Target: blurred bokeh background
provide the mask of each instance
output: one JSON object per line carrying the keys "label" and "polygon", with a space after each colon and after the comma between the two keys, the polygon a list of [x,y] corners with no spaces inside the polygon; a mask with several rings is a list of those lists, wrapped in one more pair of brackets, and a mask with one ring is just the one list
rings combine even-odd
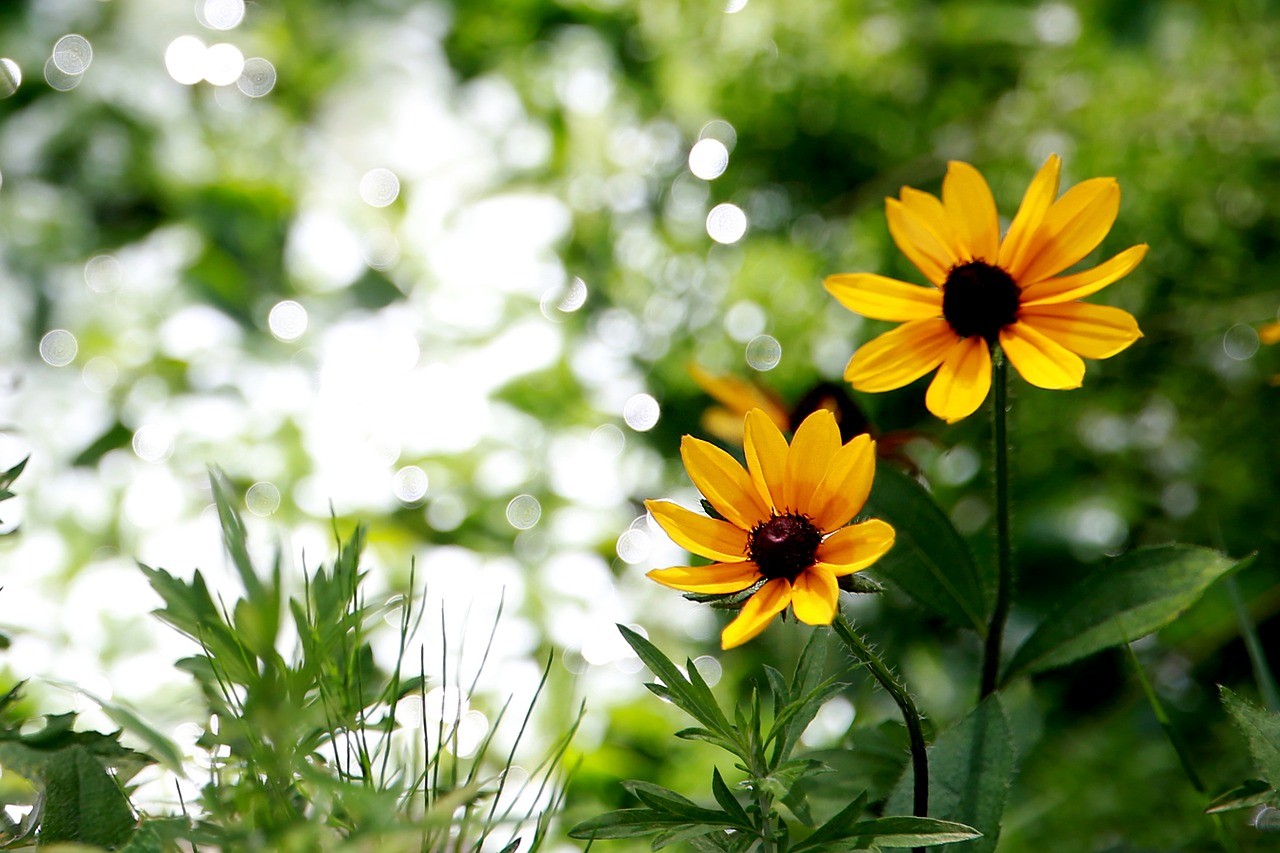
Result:
{"label": "blurred bokeh background", "polygon": [[[1145,241],[1152,251],[1136,272],[1094,298],[1135,313],[1146,336],[1122,356],[1091,364],[1082,390],[1045,393],[1014,380],[1015,541],[1022,579],[1012,630],[1024,632],[1080,576],[1132,546],[1178,540],[1259,557],[1236,581],[1274,662],[1280,655],[1280,505],[1276,500],[1279,353],[1257,335],[1280,307],[1280,24],[1274,2],[1000,2],[712,0],[277,0],[28,0],[0,6],[0,466],[32,456],[5,521],[0,622],[13,641],[2,660],[6,680],[35,677],[42,710],[95,709],[51,678],[132,703],[164,728],[181,726],[190,682],[171,662],[191,650],[147,614],[157,603],[134,561],[185,573],[199,567],[237,594],[220,547],[206,472],[216,465],[236,484],[258,548],[299,566],[328,558],[332,523],[369,522],[376,594],[402,592],[414,561],[435,633],[479,654],[500,601],[505,609],[477,708],[532,689],[547,649],[560,653],[546,731],[583,697],[589,703],[568,810],[574,820],[627,802],[618,779],[646,778],[695,795],[705,791],[714,751],[669,740],[683,722],[642,689],[643,671],[613,625],[639,625],[675,659],[693,658],[730,698],[768,661],[788,666],[808,631],[776,626],[747,648],[720,654],[717,615],[645,580],[644,570],[685,560],[643,513],[645,497],[694,498],[676,453],[680,434],[698,433],[710,399],[690,377],[689,364],[759,383],[789,405],[840,373],[855,346],[881,329],[843,310],[820,287],[825,273],[868,270],[922,282],[889,240],[882,201],[905,184],[936,192],[948,159],[966,159],[986,174],[1006,218],[1048,153],[1065,157],[1064,185],[1102,174],[1119,178],[1122,212],[1099,257]],[[1202,809],[1118,652],[1038,678],[1015,696],[1021,759],[1001,851],[1214,850]],[[1216,683],[1257,695],[1228,590],[1220,588],[1139,651],[1215,793],[1252,775],[1243,743],[1219,706]],[[989,549],[988,421],[980,414],[949,428],[926,413],[922,385],[855,401],[880,433],[912,436],[906,451],[979,554]],[[941,728],[973,702],[978,644],[891,591],[853,610]],[[858,778],[883,795],[904,762],[891,704],[858,678],[805,736],[814,749],[864,743]],[[1228,825],[1247,850],[1277,843],[1237,811]]]}

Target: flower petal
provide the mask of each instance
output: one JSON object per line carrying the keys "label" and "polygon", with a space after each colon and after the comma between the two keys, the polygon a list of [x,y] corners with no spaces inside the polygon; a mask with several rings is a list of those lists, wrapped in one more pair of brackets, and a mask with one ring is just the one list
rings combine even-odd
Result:
{"label": "flower petal", "polygon": [[1076,263],[1095,249],[1110,230],[1118,214],[1120,201],[1120,188],[1115,178],[1095,178],[1080,183],[1073,187],[1049,209],[1025,256],[1024,265],[1009,269],[1016,281],[1034,282],[1056,274]]}
{"label": "flower petal", "polygon": [[741,436],[741,419],[752,408],[762,408],[781,429],[788,425],[788,412],[772,393],[753,382],[731,375],[715,375],[695,363],[690,363],[687,368],[690,375],[702,390],[731,412],[739,420],[735,427],[739,440]]}
{"label": "flower petal", "polygon": [[998,265],[1018,279],[1015,270],[1020,270],[1047,211],[1049,210],[1057,195],[1061,163],[1060,157],[1052,153],[1038,172],[1028,187],[1020,206],[1000,247]]}
{"label": "flower petal", "polygon": [[900,200],[909,212],[930,229],[940,242],[944,244],[958,262],[964,250],[956,238],[942,201],[932,194],[910,187],[903,186],[900,191]]}
{"label": "flower petal", "polygon": [[990,389],[992,377],[992,368],[989,346],[984,338],[977,336],[970,336],[951,349],[943,361],[926,394],[926,407],[936,416],[952,424],[975,412],[985,399]]}
{"label": "flower petal", "polygon": [[828,569],[819,565],[814,565],[798,576],[793,583],[791,603],[796,616],[800,621],[810,625],[828,625],[832,623],[838,606],[839,590],[835,575]]}
{"label": "flower petal", "polygon": [[788,445],[781,432],[765,412],[757,409],[747,413],[744,424],[744,452],[749,473],[757,491],[768,503],[774,512],[783,512],[785,505],[784,485],[788,451]]}
{"label": "flower petal", "polygon": [[1082,383],[1085,367],[1080,357],[1020,320],[1002,329],[999,334],[999,342],[1010,361],[1026,381],[1038,387],[1055,390],[1078,388]]}
{"label": "flower petal", "polygon": [[999,225],[997,209],[991,190],[982,175],[970,164],[959,161],[950,161],[942,189],[945,211],[958,244],[969,260],[982,260],[995,265],[999,254]]}
{"label": "flower petal", "polygon": [[1023,308],[1019,313],[1020,319],[1063,347],[1085,358],[1100,359],[1112,356],[1128,347],[1142,335],[1135,318],[1124,310],[1113,307],[1079,302]]}
{"label": "flower petal", "polygon": [[[941,285],[946,279],[947,271],[957,263],[956,255],[944,237],[939,235],[919,214],[910,209],[900,200],[886,198],[886,214],[891,235],[901,251],[934,285]],[[910,188],[903,187],[904,196]]]}
{"label": "flower petal", "polygon": [[686,434],[681,443],[681,455],[690,479],[723,518],[740,528],[749,530],[772,515],[762,500],[747,472],[730,454],[710,443]]}
{"label": "flower petal", "polygon": [[1031,284],[1024,288],[1020,302],[1022,306],[1061,303],[1083,298],[1113,283],[1133,270],[1146,255],[1149,247],[1145,244],[1139,244],[1129,248],[1096,267],[1063,277],[1051,278]]}
{"label": "flower petal", "polygon": [[921,287],[886,277],[867,273],[848,273],[828,276],[824,280],[824,286],[840,303],[853,312],[872,319],[901,322],[942,316],[942,292],[936,288]]}
{"label": "flower petal", "polygon": [[748,532],[724,521],[696,513],[669,501],[647,500],[644,504],[655,520],[676,544],[695,554],[713,560],[727,562],[741,561],[747,554]]}
{"label": "flower petal", "polygon": [[827,532],[835,530],[846,523],[861,510],[870,492],[875,470],[875,444],[866,433],[853,438],[840,449],[831,460],[809,503],[807,513],[813,523],[820,531]]}
{"label": "flower petal", "polygon": [[817,562],[830,568],[836,577],[848,575],[870,566],[893,547],[896,535],[894,528],[885,521],[878,519],[870,519],[840,529],[822,541],[817,551]]}
{"label": "flower petal", "polygon": [[833,458],[841,448],[841,438],[838,425],[833,413],[822,407],[806,417],[795,432],[787,457],[786,474],[784,484],[784,504],[788,511],[809,514],[811,499],[818,485],[824,477]]}
{"label": "flower petal", "polygon": [[651,570],[646,576],[662,585],[678,590],[714,594],[739,592],[748,588],[762,578],[756,563],[748,561],[729,563],[716,563],[700,567],[677,567]]}
{"label": "flower petal", "polygon": [[792,589],[790,582],[782,577],[769,582],[747,600],[741,609],[738,616],[722,632],[722,648],[727,650],[747,642],[763,631],[774,617],[791,603]]}
{"label": "flower petal", "polygon": [[844,377],[857,390],[868,392],[881,392],[903,387],[931,371],[942,361],[946,354],[960,339],[945,319],[939,317],[906,323],[881,335],[860,347],[854,354],[845,370]]}

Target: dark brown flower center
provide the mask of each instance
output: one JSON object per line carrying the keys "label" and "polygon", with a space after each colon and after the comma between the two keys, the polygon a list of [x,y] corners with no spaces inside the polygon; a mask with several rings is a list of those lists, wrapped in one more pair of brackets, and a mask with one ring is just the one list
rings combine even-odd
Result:
{"label": "dark brown flower center", "polygon": [[943,317],[960,337],[981,336],[990,344],[995,344],[1000,330],[1016,321],[1020,300],[1021,289],[1007,271],[983,261],[976,260],[952,267],[943,286]]}
{"label": "dark brown flower center", "polygon": [[759,524],[750,532],[748,542],[748,557],[757,564],[762,575],[769,579],[783,578],[793,580],[815,563],[817,549],[822,540],[822,533],[806,516],[797,514],[776,515]]}

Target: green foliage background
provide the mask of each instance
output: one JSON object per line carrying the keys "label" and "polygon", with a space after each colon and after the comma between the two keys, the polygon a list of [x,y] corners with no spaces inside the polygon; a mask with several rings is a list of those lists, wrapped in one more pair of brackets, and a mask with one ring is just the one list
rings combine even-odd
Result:
{"label": "green foliage background", "polygon": [[[712,618],[648,583],[614,548],[645,499],[687,488],[675,448],[709,403],[686,373],[689,361],[756,379],[794,402],[817,381],[837,379],[853,347],[880,330],[834,304],[819,284],[829,272],[868,270],[920,281],[887,236],[882,199],[905,184],[936,192],[948,158],[971,161],[987,176],[1006,217],[1049,152],[1065,157],[1065,182],[1116,175],[1124,195],[1119,219],[1099,255],[1145,241],[1152,251],[1136,272],[1095,298],[1133,312],[1146,336],[1122,356],[1091,364],[1082,390],[1059,394],[1013,385],[1014,528],[1022,578],[1013,626],[1029,630],[1073,582],[1125,549],[1175,540],[1258,557],[1236,580],[1274,665],[1280,643],[1280,522],[1273,488],[1280,351],[1258,346],[1255,328],[1277,318],[1280,205],[1280,22],[1274,2],[791,2],[750,0],[737,11],[690,0],[261,2],[227,35],[201,29],[187,5],[145,0],[28,1],[0,5],[0,52],[23,68],[23,83],[0,103],[0,279],[6,467],[29,452],[20,536],[6,544],[3,596],[53,599],[121,560],[188,570],[217,552],[197,549],[206,465],[218,463],[241,489],[270,480],[283,498],[271,519],[305,540],[326,523],[328,500],[344,522],[363,517],[391,593],[417,555],[429,589],[441,548],[473,553],[480,588],[514,584],[525,640],[511,643],[511,659],[585,641],[564,634],[566,611],[583,632],[637,622],[676,659],[715,651]],[[1120,653],[1105,653],[1019,685],[1011,721],[1020,757],[1001,851],[1214,850],[1211,828]],[[1220,586],[1138,651],[1214,794],[1250,776],[1248,757],[1214,686],[1256,692],[1227,589]],[[557,701],[567,709],[585,692],[590,711],[568,809],[577,818],[627,803],[617,780],[636,777],[691,792],[708,778],[710,754],[668,747],[675,717],[637,689],[641,678],[589,653]],[[881,432],[917,431],[914,454],[940,502],[984,560],[988,545],[987,422],[981,415],[947,428],[923,410],[923,384],[857,401]],[[978,647],[893,591],[855,613],[942,728],[972,704]],[[336,411],[308,403],[344,360],[334,337],[351,322],[416,340],[419,381],[395,384],[361,360],[342,403],[370,417],[346,432],[321,430]],[[274,63],[279,81],[264,99],[176,83],[164,73],[164,46],[185,33],[231,42]],[[890,708],[864,683],[847,693],[858,714],[847,737],[890,763],[858,769],[883,798],[896,782]],[[365,250],[392,235],[399,257],[342,274],[305,254],[304,226],[318,210]],[[610,424],[626,439],[602,495],[566,482],[562,469]],[[808,631],[778,628],[721,661],[731,691],[767,660],[793,661]],[[39,74],[54,40],[72,31],[90,38],[96,58],[77,89],[55,92]],[[685,157],[702,132],[731,141],[728,170],[711,182],[691,176]],[[359,202],[360,175],[383,164],[401,176],[401,197],[377,210]],[[721,201],[743,208],[750,228],[733,246],[709,240],[705,213]],[[282,299],[305,305],[309,329],[297,342],[271,337],[266,318]],[[651,431],[632,431],[622,420],[624,402],[638,391],[654,395],[663,415]],[[55,327],[73,332],[80,351],[65,368],[40,361],[38,342]],[[422,500],[397,501],[388,484],[397,466],[420,465],[431,482]],[[74,645],[84,625],[32,625],[5,615],[16,637]],[[102,628],[87,643],[110,667],[147,644]],[[781,343],[782,362],[764,374],[747,367],[743,346],[759,332]],[[166,489],[173,505],[157,522],[130,515],[131,488]],[[503,508],[517,493],[537,497],[544,515],[533,530],[513,530]],[[168,431],[171,453],[150,462],[132,451],[139,428],[158,422]],[[109,252],[124,269],[115,290],[87,288],[84,264]],[[336,492],[325,467],[350,456],[362,489]],[[1276,843],[1234,812],[1229,828],[1247,850]],[[588,288],[580,311],[555,308],[575,276]],[[95,358],[109,360],[115,381],[78,381]],[[397,446],[394,463],[362,461],[379,441]],[[383,410],[372,395],[385,386],[408,402]],[[653,565],[671,555],[651,528]]]}

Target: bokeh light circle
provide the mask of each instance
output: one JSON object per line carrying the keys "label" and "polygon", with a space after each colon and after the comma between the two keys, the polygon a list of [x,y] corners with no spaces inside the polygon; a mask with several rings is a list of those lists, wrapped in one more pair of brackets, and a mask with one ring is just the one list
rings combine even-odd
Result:
{"label": "bokeh light circle", "polygon": [[735,243],[745,235],[747,228],[747,218],[744,211],[739,207],[731,203],[722,203],[714,207],[708,214],[706,221],[706,229],[709,236],[715,241],[722,244],[730,244]]}
{"label": "bokeh light circle", "polygon": [[51,58],[56,68],[65,74],[75,76],[81,75],[88,69],[92,62],[93,54],[92,46],[86,38],[77,34],[70,34],[62,37],[55,43]]}
{"label": "bokeh light circle", "polygon": [[1233,360],[1242,361],[1253,357],[1257,352],[1261,343],[1259,334],[1253,326],[1246,324],[1235,324],[1224,333],[1222,346],[1225,354]]}
{"label": "bokeh light circle", "polygon": [[54,329],[45,334],[42,338],[39,345],[39,352],[42,359],[51,366],[60,367],[65,366],[73,362],[78,352],[78,342],[74,334],[64,329]]}
{"label": "bokeh light circle", "polygon": [[260,517],[265,517],[274,514],[281,504],[281,493],[275,485],[269,482],[256,482],[246,492],[245,500],[246,506],[251,513]]}
{"label": "bokeh light circle", "polygon": [[657,424],[660,417],[660,406],[654,397],[646,393],[639,393],[629,398],[623,408],[623,419],[629,427],[636,431],[643,432],[651,429]]}
{"label": "bokeh light circle", "polygon": [[294,300],[284,300],[274,306],[268,314],[268,326],[273,336],[284,342],[290,342],[299,339],[305,332],[308,325],[308,315],[304,306]]}
{"label": "bokeh light circle", "polygon": [[205,56],[208,49],[203,41],[195,36],[186,35],[175,38],[166,49],[164,59],[166,69],[172,79],[183,85],[193,85],[204,79]]}
{"label": "bokeh light circle", "polygon": [[243,0],[197,0],[197,17],[203,25],[211,29],[223,31],[233,29],[241,23],[245,14],[245,5]]}
{"label": "bokeh light circle", "polygon": [[6,98],[14,94],[22,83],[21,69],[15,61],[9,58],[0,58],[0,98]]}
{"label": "bokeh light circle", "polygon": [[748,364],[757,371],[768,371],[777,366],[781,360],[782,348],[778,340],[770,335],[762,334],[755,337],[747,344],[745,353]]}
{"label": "bokeh light circle", "polygon": [[43,71],[46,82],[53,89],[64,92],[72,90],[79,86],[83,79],[83,74],[69,74],[58,67],[51,56],[45,63]]}
{"label": "bokeh light circle", "polygon": [[726,171],[729,160],[729,152],[727,146],[718,139],[710,138],[704,138],[694,144],[690,151],[688,158],[689,169],[695,176],[704,180],[712,180],[720,176]]}
{"label": "bokeh light circle", "polygon": [[399,195],[400,189],[400,183],[398,177],[388,169],[382,168],[375,168],[365,173],[359,184],[359,193],[362,200],[373,207],[385,207],[393,203]]}
{"label": "bokeh light circle", "polygon": [[245,95],[252,98],[263,97],[272,91],[276,83],[277,75],[274,65],[266,59],[261,57],[246,59],[241,74],[236,83],[238,89]]}
{"label": "bokeh light circle", "polygon": [[418,466],[405,466],[396,472],[393,479],[393,491],[399,501],[408,505],[413,505],[422,502],[427,493],[429,486],[429,480],[427,474]]}
{"label": "bokeh light circle", "polygon": [[246,62],[245,58],[239,48],[229,43],[218,43],[210,46],[205,52],[204,57],[203,79],[215,86],[229,86],[236,83],[242,75]]}
{"label": "bokeh light circle", "polygon": [[533,496],[526,494],[515,496],[508,504],[506,510],[507,521],[515,528],[521,530],[527,530],[533,528],[541,518],[542,509],[538,500]]}

